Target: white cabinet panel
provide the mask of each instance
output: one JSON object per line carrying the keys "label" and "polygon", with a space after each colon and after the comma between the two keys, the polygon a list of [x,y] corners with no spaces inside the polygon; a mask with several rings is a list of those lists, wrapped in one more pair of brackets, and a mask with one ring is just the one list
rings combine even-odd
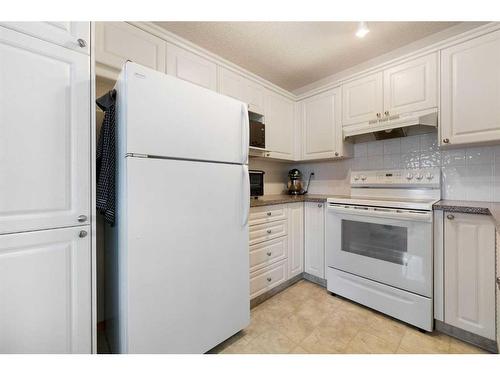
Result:
{"label": "white cabinet panel", "polygon": [[325,218],[324,211],[324,204],[315,202],[305,202],[305,272],[320,278],[325,278],[325,244],[324,240],[325,234],[325,226],[324,222]]}
{"label": "white cabinet panel", "polygon": [[250,298],[252,299],[265,292],[277,286],[286,281],[287,275],[287,264],[285,259],[261,270],[255,272],[250,275]]}
{"label": "white cabinet panel", "polygon": [[437,92],[438,88],[437,79],[437,52],[429,55],[397,65],[391,68],[384,70],[384,115],[387,110],[389,115],[400,114],[428,109],[433,107],[437,107]]}
{"label": "white cabinet panel", "polygon": [[379,72],[347,83],[342,86],[342,124],[345,125],[367,122],[377,118],[377,113],[382,114],[383,110],[383,73]]}
{"label": "white cabinet panel", "polygon": [[266,137],[266,149],[270,151],[270,157],[275,159],[294,160],[294,106],[292,101],[276,93],[266,90],[264,99],[265,109]]}
{"label": "white cabinet panel", "polygon": [[[76,22],[63,21],[59,22],[0,22],[0,25],[7,27],[58,45],[81,52],[86,54],[90,54],[90,22]],[[86,43],[80,44],[79,39],[80,39]]]}
{"label": "white cabinet panel", "polygon": [[200,56],[169,43],[167,43],[167,64],[166,73],[215,91],[217,90],[217,65],[214,63]]}
{"label": "white cabinet panel", "polygon": [[[121,69],[125,61],[129,60],[153,69],[163,72],[165,72],[166,50],[166,42],[159,38],[125,22],[96,22],[95,27],[96,36],[95,43],[96,62],[102,65],[97,67],[97,74],[112,79],[116,79],[118,73]],[[103,65],[104,65],[103,69],[99,69]]]}
{"label": "white cabinet panel", "polygon": [[266,241],[283,236],[287,235],[287,220],[277,221],[269,223],[256,225],[249,227],[249,233],[250,245]]}
{"label": "white cabinet panel", "polygon": [[257,224],[261,224],[279,220],[287,219],[287,206],[282,204],[277,204],[279,205],[274,205],[254,207],[250,208],[249,221],[249,225],[252,226]]}
{"label": "white cabinet panel", "polygon": [[441,55],[441,144],[457,144],[463,144],[496,141],[500,141],[500,30],[442,50]]}
{"label": "white cabinet panel", "polygon": [[0,233],[7,233],[79,225],[78,216],[83,215],[90,217],[90,60],[88,56],[48,42],[0,27],[0,124]]}
{"label": "white cabinet panel", "polygon": [[344,157],[349,155],[349,146],[344,144],[342,136],[342,128],[340,120],[340,89],[337,88],[307,99],[302,102],[302,160],[324,159],[329,158]]}
{"label": "white cabinet panel", "polygon": [[288,254],[288,245],[287,236],[264,242],[251,246],[250,247],[250,273],[256,270],[269,265],[277,261],[282,260],[286,258]]}
{"label": "white cabinet panel", "polygon": [[445,299],[445,322],[451,325],[490,339],[495,340],[495,226],[489,216],[454,213],[445,214],[444,239],[445,281],[444,293]]}
{"label": "white cabinet panel", "polygon": [[225,68],[220,68],[220,92],[225,95],[235,98],[248,104],[249,110],[260,114],[264,114],[263,105],[263,88],[259,85],[230,70]]}
{"label": "white cabinet panel", "polygon": [[0,235],[0,353],[91,353],[91,270],[90,235],[80,238],[80,231],[90,232],[90,226],[77,227],[15,234]]}
{"label": "white cabinet panel", "polygon": [[304,270],[304,207],[303,203],[292,203],[288,205],[288,223],[289,227],[288,234],[289,251],[288,256],[288,278],[291,278],[302,273]]}

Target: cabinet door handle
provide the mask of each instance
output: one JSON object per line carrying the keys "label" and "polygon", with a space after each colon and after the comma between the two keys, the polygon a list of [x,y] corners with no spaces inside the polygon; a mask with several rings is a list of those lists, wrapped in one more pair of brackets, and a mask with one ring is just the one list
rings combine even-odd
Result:
{"label": "cabinet door handle", "polygon": [[271,250],[270,252],[269,250],[267,253],[267,256],[271,256],[272,254]]}
{"label": "cabinet door handle", "polygon": [[449,143],[449,139],[448,138],[444,138],[443,140],[443,144],[444,143],[448,144]]}
{"label": "cabinet door handle", "polygon": [[267,231],[268,234],[271,234],[272,232],[271,228],[270,230],[269,228]]}
{"label": "cabinet door handle", "polygon": [[453,220],[455,218],[454,215],[450,214],[448,214],[447,217],[449,220]]}
{"label": "cabinet door handle", "polygon": [[267,281],[270,282],[272,281],[272,278],[271,277],[267,277]]}
{"label": "cabinet door handle", "polygon": [[376,113],[376,117],[379,118],[381,117],[381,113]]}
{"label": "cabinet door handle", "polygon": [[79,215],[77,219],[79,223],[80,222],[84,222],[87,221],[87,216],[85,215]]}
{"label": "cabinet door handle", "polygon": [[271,212],[267,212],[267,216],[271,216],[273,214]]}
{"label": "cabinet door handle", "polygon": [[385,111],[384,114],[385,116],[389,116],[389,111]]}
{"label": "cabinet door handle", "polygon": [[496,280],[497,285],[500,291],[500,277],[497,277]]}
{"label": "cabinet door handle", "polygon": [[339,153],[337,152],[334,153],[335,156],[339,156]]}
{"label": "cabinet door handle", "polygon": [[88,231],[83,230],[79,232],[79,237],[82,238],[86,237],[88,233],[86,232]]}
{"label": "cabinet door handle", "polygon": [[87,44],[85,40],[80,38],[77,41],[80,47],[83,48],[87,46]]}
{"label": "cabinet door handle", "polygon": [[318,205],[318,208],[321,208],[323,206],[320,202]]}

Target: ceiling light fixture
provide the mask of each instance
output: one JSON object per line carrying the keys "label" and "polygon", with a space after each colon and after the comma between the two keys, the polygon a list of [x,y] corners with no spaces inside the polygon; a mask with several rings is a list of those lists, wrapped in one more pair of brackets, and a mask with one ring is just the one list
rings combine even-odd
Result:
{"label": "ceiling light fixture", "polygon": [[369,32],[370,31],[367,26],[365,22],[359,22],[358,28],[355,35],[359,38],[364,38]]}

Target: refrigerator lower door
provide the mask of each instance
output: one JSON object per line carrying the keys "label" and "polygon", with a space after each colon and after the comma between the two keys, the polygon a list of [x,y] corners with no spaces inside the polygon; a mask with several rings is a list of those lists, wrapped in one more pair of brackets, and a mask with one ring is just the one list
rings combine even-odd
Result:
{"label": "refrigerator lower door", "polygon": [[204,353],[247,326],[249,322],[249,264],[247,215],[249,203],[248,175],[246,166],[173,160],[129,157],[127,161],[128,281],[128,353]]}
{"label": "refrigerator lower door", "polygon": [[126,129],[126,153],[137,153],[164,157],[243,164],[247,164],[249,138],[247,105],[234,99],[166,74],[132,63],[127,63],[117,86],[119,105],[119,129]]}

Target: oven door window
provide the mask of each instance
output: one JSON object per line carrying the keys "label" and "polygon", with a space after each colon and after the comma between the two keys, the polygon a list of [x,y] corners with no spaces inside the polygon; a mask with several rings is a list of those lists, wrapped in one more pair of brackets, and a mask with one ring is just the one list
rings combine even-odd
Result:
{"label": "oven door window", "polygon": [[347,220],[341,220],[341,229],[342,245],[341,250],[347,252],[394,263],[402,265],[407,263],[408,228],[390,225],[362,222]]}

